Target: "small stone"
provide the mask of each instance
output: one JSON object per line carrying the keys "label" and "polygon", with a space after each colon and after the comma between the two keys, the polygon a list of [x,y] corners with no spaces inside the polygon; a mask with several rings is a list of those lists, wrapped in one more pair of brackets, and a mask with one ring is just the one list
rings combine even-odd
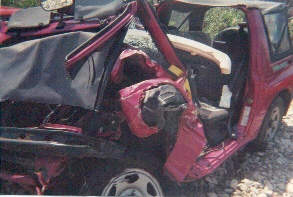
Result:
{"label": "small stone", "polygon": [[267,197],[267,194],[263,193],[259,194],[258,193],[257,197]]}
{"label": "small stone", "polygon": [[273,152],[276,153],[278,153],[278,149],[276,148],[274,148]]}
{"label": "small stone", "polygon": [[262,152],[257,152],[257,155],[262,156],[264,156],[264,153]]}
{"label": "small stone", "polygon": [[207,194],[209,195],[207,196],[212,197],[218,197],[218,195],[212,192]]}
{"label": "small stone", "polygon": [[212,180],[213,184],[217,185],[218,183],[218,182],[216,178],[212,178]]}
{"label": "small stone", "polygon": [[233,194],[233,195],[238,196],[243,196],[242,192],[240,190],[236,190]]}
{"label": "small stone", "polygon": [[256,179],[254,180],[261,181],[263,180],[263,177],[257,172],[256,171],[253,175],[253,177]]}
{"label": "small stone", "polygon": [[254,187],[250,187],[252,188],[249,188],[252,193],[256,194],[256,195],[260,193],[260,191]]}
{"label": "small stone", "polygon": [[245,156],[247,158],[248,158],[252,155],[250,153],[246,153]]}
{"label": "small stone", "polygon": [[290,134],[288,132],[284,132],[283,135],[283,136],[285,139],[289,139],[290,138]]}
{"label": "small stone", "polygon": [[270,196],[273,195],[273,191],[268,189],[264,189],[266,190],[263,190],[263,192]]}
{"label": "small stone", "polygon": [[282,156],[278,158],[277,161],[280,165],[281,164],[285,163],[284,157]]}
{"label": "small stone", "polygon": [[285,185],[283,184],[276,184],[279,189],[281,190],[285,190]]}
{"label": "small stone", "polygon": [[293,193],[293,183],[288,183],[286,187],[286,191],[289,193]]}
{"label": "small stone", "polygon": [[224,192],[229,194],[233,193],[234,190],[228,188],[224,190]]}
{"label": "small stone", "polygon": [[285,147],[281,146],[282,147],[278,147],[280,148],[278,149],[280,153],[283,153],[285,149]]}
{"label": "small stone", "polygon": [[265,184],[265,189],[272,190],[275,188],[273,186],[268,180]]}
{"label": "small stone", "polygon": [[293,156],[293,153],[290,151],[285,150],[283,154],[285,158],[292,160]]}
{"label": "small stone", "polygon": [[230,188],[235,189],[237,188],[238,182],[236,179],[232,179],[234,180],[231,180],[230,184]]}
{"label": "small stone", "polygon": [[287,148],[288,147],[291,145],[291,141],[288,139],[281,139],[282,145]]}
{"label": "small stone", "polygon": [[212,183],[212,179],[209,177],[207,177],[205,178],[208,183]]}
{"label": "small stone", "polygon": [[247,185],[243,184],[240,184],[239,187],[239,189],[243,191],[247,191],[248,188]]}
{"label": "small stone", "polygon": [[244,179],[240,182],[247,184],[251,182],[251,180],[250,180],[246,178]]}
{"label": "small stone", "polygon": [[220,194],[219,197],[229,197],[229,195],[227,194]]}
{"label": "small stone", "polygon": [[272,169],[272,165],[270,164],[268,164],[268,169],[272,170],[270,169]]}
{"label": "small stone", "polygon": [[214,184],[212,183],[208,183],[208,187],[210,188],[214,188]]}

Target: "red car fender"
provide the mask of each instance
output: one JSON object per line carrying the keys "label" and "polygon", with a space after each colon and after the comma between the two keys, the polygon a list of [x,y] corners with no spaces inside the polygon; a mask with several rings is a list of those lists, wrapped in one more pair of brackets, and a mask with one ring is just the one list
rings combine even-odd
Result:
{"label": "red car fender", "polygon": [[149,136],[158,132],[158,128],[156,127],[150,127],[146,124],[144,122],[142,118],[141,108],[140,107],[141,101],[144,97],[144,92],[152,87],[157,86],[161,84],[172,84],[172,81],[166,78],[164,79],[160,78],[162,79],[155,79],[144,81],[142,82],[120,90],[120,100],[122,108],[122,110],[125,116],[127,122],[133,134],[137,136],[142,138],[145,137],[149,137]]}
{"label": "red car fender", "polygon": [[9,16],[13,14],[15,12],[19,10],[20,10],[20,9],[12,7],[2,6],[0,6],[0,16]]}
{"label": "red car fender", "polygon": [[178,182],[182,182],[187,175],[195,161],[206,144],[206,139],[204,133],[203,125],[197,117],[197,113],[195,107],[183,86],[184,79],[180,79],[175,82],[166,78],[162,78],[156,79],[147,80],[142,82],[120,90],[120,100],[123,112],[131,132],[135,135],[142,138],[155,134],[159,131],[157,127],[149,127],[143,120],[141,110],[141,102],[144,97],[144,92],[153,87],[165,84],[169,84],[174,86],[185,98],[188,102],[188,106],[182,114],[178,132],[177,135],[177,140],[174,147],[171,151],[164,166],[166,172]]}
{"label": "red car fender", "polygon": [[174,147],[171,152],[167,159],[166,163],[164,165],[164,169],[167,174],[173,179],[178,182],[183,182],[186,177],[206,144],[206,139],[204,133],[203,125],[194,113],[196,108],[189,106],[183,113],[180,124],[178,133],[177,134],[177,140]]}

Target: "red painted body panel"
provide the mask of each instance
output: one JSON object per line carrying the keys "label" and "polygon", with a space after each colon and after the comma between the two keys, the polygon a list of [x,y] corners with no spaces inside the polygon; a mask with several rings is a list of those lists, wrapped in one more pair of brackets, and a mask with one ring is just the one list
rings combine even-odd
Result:
{"label": "red painted body panel", "polygon": [[0,16],[9,16],[13,14],[15,12],[21,9],[11,7],[3,6],[0,5]]}
{"label": "red painted body panel", "polygon": [[34,180],[31,176],[27,175],[17,175],[5,172],[0,172],[0,177],[1,179],[9,181],[15,183],[24,184],[32,186],[35,186],[36,184]]}
{"label": "red painted body panel", "polygon": [[62,158],[36,158],[36,160],[35,161],[31,161],[31,165],[35,165],[34,174],[13,174],[5,172],[0,172],[0,178],[9,182],[14,183],[20,184],[25,188],[31,190],[35,190],[38,196],[39,195],[43,195],[46,190],[49,184],[51,179],[57,176],[61,173],[64,168],[65,167],[61,165],[68,159]]}
{"label": "red painted body panel", "polygon": [[0,28],[1,26],[0,31],[0,44],[1,44],[5,41],[11,38],[12,37],[7,34],[6,33],[8,29],[7,24],[8,23],[4,21],[0,21]]}
{"label": "red painted body panel", "polygon": [[189,103],[188,108],[184,112],[182,116],[177,136],[177,140],[175,145],[167,159],[165,165],[165,169],[172,178],[179,182],[183,182],[187,175],[190,171],[196,160],[206,144],[206,139],[205,139],[203,126],[199,119],[197,118],[196,113],[195,107]]}
{"label": "red painted body panel", "polygon": [[[263,23],[262,16],[260,11],[256,9],[252,10],[247,10],[246,13],[247,17],[247,21],[249,25],[250,35],[250,80],[249,89],[251,94],[250,96],[253,100],[252,105],[248,104],[246,105],[251,107],[250,117],[246,129],[247,136],[248,140],[252,140],[256,137],[262,123],[264,117],[271,103],[281,91],[287,89],[292,93],[293,87],[293,71],[292,64],[285,68],[277,72],[273,72],[270,57],[270,53],[268,41],[266,34],[265,28]],[[284,61],[292,60],[292,55],[285,59],[275,63],[277,64]]]}
{"label": "red painted body panel", "polygon": [[64,130],[66,132],[80,133],[80,134],[82,133],[82,129],[77,127],[66,125],[56,124],[52,124],[48,123],[46,124],[41,126],[40,128],[54,129],[59,130]]}

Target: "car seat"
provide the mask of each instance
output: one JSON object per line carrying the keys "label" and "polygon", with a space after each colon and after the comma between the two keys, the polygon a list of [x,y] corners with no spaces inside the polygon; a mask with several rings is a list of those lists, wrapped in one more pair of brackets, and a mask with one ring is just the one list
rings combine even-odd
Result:
{"label": "car seat", "polygon": [[212,40],[210,35],[201,31],[192,31],[184,32],[176,30],[169,30],[168,32],[171,34],[179,36],[193,40],[205,44],[209,46],[211,46]]}

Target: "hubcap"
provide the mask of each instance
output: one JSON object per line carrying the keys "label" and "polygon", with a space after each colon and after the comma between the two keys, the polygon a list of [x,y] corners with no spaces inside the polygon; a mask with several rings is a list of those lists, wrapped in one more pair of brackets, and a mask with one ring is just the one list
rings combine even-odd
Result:
{"label": "hubcap", "polygon": [[270,117],[268,125],[266,131],[265,135],[266,135],[265,137],[266,141],[271,141],[274,137],[276,134],[278,127],[280,123],[280,120],[281,116],[279,107],[275,107],[272,112]]}
{"label": "hubcap", "polygon": [[102,196],[163,196],[162,190],[157,180],[151,175],[147,172],[143,170],[137,169],[127,169],[121,174],[113,178],[108,184],[105,188],[102,194]]}

